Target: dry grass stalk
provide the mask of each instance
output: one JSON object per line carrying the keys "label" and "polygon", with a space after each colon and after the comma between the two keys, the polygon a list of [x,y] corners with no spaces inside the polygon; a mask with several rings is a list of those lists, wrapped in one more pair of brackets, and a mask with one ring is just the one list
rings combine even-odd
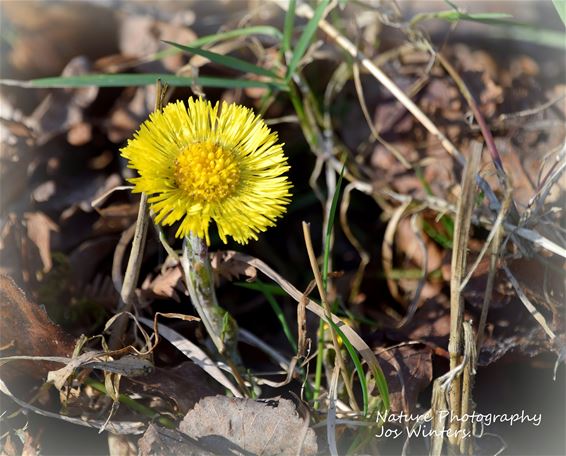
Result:
{"label": "dry grass stalk", "polygon": [[348,240],[360,256],[360,263],[351,284],[349,297],[348,299],[349,303],[355,303],[359,293],[365,270],[370,261],[370,255],[355,236],[349,225],[347,214],[350,202],[350,196],[352,191],[355,187],[350,182],[344,189],[341,203],[340,204],[340,212],[339,217],[342,230]]}
{"label": "dry grass stalk", "polygon": [[[464,335],[464,342],[465,350],[469,352],[468,361],[465,365],[462,377],[462,390],[461,415],[465,416],[473,411],[472,392],[476,370],[476,361],[477,357],[476,348],[471,322],[467,321],[463,323]],[[468,437],[460,438],[460,452],[463,454],[473,455],[473,440]],[[471,420],[461,420],[460,425],[461,436],[471,435],[472,431],[472,424]]]}
{"label": "dry grass stalk", "polygon": [[[450,291],[450,334],[449,339],[450,369],[454,370],[461,363],[462,351],[462,327],[464,311],[464,305],[461,294],[460,285],[465,273],[467,248],[475,195],[475,178],[480,162],[482,147],[481,143],[472,143],[471,157],[467,162],[462,178],[461,192],[455,222],[455,226],[451,268]],[[450,390],[450,411],[460,417],[462,399],[461,378],[455,378]],[[449,439],[453,446],[460,442],[455,434],[458,427],[458,421],[451,421]]]}
{"label": "dry grass stalk", "polygon": [[[312,244],[309,227],[309,223],[303,222],[303,230],[305,241],[310,263],[314,274],[316,283],[327,319],[331,322],[332,314],[328,301],[322,278]],[[329,331],[331,335],[335,353],[335,362],[339,367],[350,401],[351,405],[354,410],[359,411],[359,407],[356,401],[345,362],[342,356],[342,354],[336,333],[332,325],[329,325]]]}
{"label": "dry grass stalk", "polygon": [[476,340],[476,349],[478,356],[483,343],[484,332],[490,303],[492,296],[497,263],[499,256],[503,234],[503,230],[501,226],[505,217],[511,201],[511,193],[512,189],[506,179],[505,197],[500,211],[482,250],[476,261],[461,286],[462,290],[478,264],[488,246],[490,247],[490,261],[486,287],[483,300],[482,307]]}
{"label": "dry grass stalk", "polygon": [[[141,194],[139,209],[135,227],[135,231],[130,254],[123,283],[120,292],[120,303],[118,307],[118,312],[129,312],[133,306],[134,291],[138,281],[139,277],[149,222],[149,213],[146,194]],[[119,347],[128,322],[127,316],[123,315],[116,322],[112,329],[109,344],[110,349],[115,349]],[[161,81],[157,79],[156,86],[155,112],[161,110],[164,90]]]}

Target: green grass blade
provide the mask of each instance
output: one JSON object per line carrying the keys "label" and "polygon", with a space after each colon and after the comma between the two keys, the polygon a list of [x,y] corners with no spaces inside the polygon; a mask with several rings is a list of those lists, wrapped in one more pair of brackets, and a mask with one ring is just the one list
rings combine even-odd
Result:
{"label": "green grass blade", "polygon": [[[277,28],[270,26],[253,26],[205,36],[195,40],[188,44],[190,47],[199,47],[221,41],[252,35],[263,35],[270,36],[278,40],[282,40],[282,34]],[[179,53],[180,49],[171,48],[156,53],[147,57],[143,62],[149,62],[163,59],[164,58]]]}
{"label": "green grass blade", "polygon": [[381,368],[376,368],[372,367],[372,373],[374,377],[381,399],[383,402],[383,406],[382,411],[387,413],[390,409],[390,401],[388,387],[386,379]]}
{"label": "green grass blade", "polygon": [[326,232],[326,236],[328,237],[331,235],[334,222],[335,214],[339,198],[341,191],[341,185],[345,169],[345,162],[342,167],[336,187],[336,190],[332,201],[331,208],[329,214],[329,221]]}
{"label": "green grass blade", "polygon": [[492,25],[509,25],[515,23],[509,20],[514,16],[503,13],[464,13],[454,9],[452,10],[441,11],[433,13],[420,13],[415,15],[410,22],[413,25],[419,22],[429,20],[443,20],[448,22],[469,21]]}
{"label": "green grass blade", "polygon": [[558,13],[561,19],[565,26],[566,26],[566,0],[553,0],[553,2],[554,6]]}
{"label": "green grass blade", "polygon": [[234,282],[234,285],[244,288],[262,292],[266,291],[275,296],[289,296],[279,285],[267,283],[258,280],[255,282]]}
{"label": "green grass blade", "polygon": [[[479,22],[488,25],[503,26],[503,29],[496,29],[491,34],[493,38],[515,39],[555,48],[562,49],[566,48],[566,34],[562,32],[536,27],[529,24],[513,20],[511,15],[500,13],[465,13],[455,10],[449,10],[433,13],[421,13],[417,14],[411,19],[410,24],[413,25],[421,21],[434,19],[444,20],[448,22],[467,21]],[[560,0],[564,6],[566,9],[566,2]],[[563,6],[559,5],[555,5],[557,9]]]}
{"label": "green grass blade", "polygon": [[425,220],[424,219],[422,223],[424,232],[433,240],[441,246],[446,249],[452,249],[453,245],[452,240],[453,237],[449,237],[445,235],[438,230],[432,225]]}
{"label": "green grass blade", "polygon": [[501,33],[502,38],[511,38],[563,50],[566,48],[566,33],[546,29],[542,29],[526,24],[517,24],[510,26],[504,31],[507,33]]}
{"label": "green grass blade", "polygon": [[336,188],[331,205],[325,236],[323,266],[322,276],[323,280],[323,284],[326,290],[327,279],[328,277],[328,269],[330,250],[330,240],[334,223],[336,209],[340,195],[341,191],[341,186],[343,178],[345,167],[345,163],[344,163],[341,170],[339,178],[337,183]]}
{"label": "green grass blade", "polygon": [[295,12],[296,6],[296,0],[289,0],[289,3],[285,17],[284,24],[284,29],[282,43],[282,52],[284,53],[291,50],[291,39],[294,27]]}
{"label": "green grass blade", "polygon": [[356,372],[357,372],[362,392],[363,406],[363,413],[365,417],[368,412],[368,408],[369,400],[367,383],[364,370],[355,349],[341,330],[332,320],[328,320],[328,321],[336,332],[340,337],[350,356],[355,366]]}
{"label": "green grass blade", "polygon": [[286,81],[289,81],[297,68],[301,59],[304,55],[317,29],[318,25],[327,6],[328,6],[329,0],[322,0],[316,9],[313,16],[309,21],[298,41],[297,45],[293,52],[293,54],[286,73]]}
{"label": "green grass blade", "polygon": [[269,77],[273,79],[277,79],[277,75],[273,72],[269,70],[237,58],[220,54],[199,48],[187,46],[164,40],[164,42],[179,49],[190,53],[199,55],[208,59],[217,64],[240,71],[246,73],[250,73]]}
{"label": "green grass blade", "polygon": [[[428,235],[443,247],[450,249],[452,248],[452,241],[454,230],[454,223],[452,218],[446,215],[442,215],[440,218],[440,222],[448,234],[448,237],[439,232],[431,225],[425,221],[423,221],[423,228]],[[427,195],[434,196],[432,189],[426,180],[420,167],[416,167],[415,172],[416,176],[421,183]]]}
{"label": "green grass blade", "polygon": [[478,22],[487,24],[508,25],[513,17],[512,15],[504,13],[464,13],[456,11],[444,11],[432,14],[437,17],[436,18],[450,22],[463,21],[467,21]]}
{"label": "green grass blade", "polygon": [[279,90],[288,90],[285,85],[275,82],[268,82],[239,79],[201,76],[195,79],[187,76],[177,76],[169,74],[91,74],[86,75],[63,77],[55,77],[35,79],[30,81],[0,81],[7,85],[13,85],[31,88],[73,88],[89,86],[106,87],[121,87],[153,85],[157,79],[170,86],[189,86],[195,82],[205,87],[232,88],[275,88]]}

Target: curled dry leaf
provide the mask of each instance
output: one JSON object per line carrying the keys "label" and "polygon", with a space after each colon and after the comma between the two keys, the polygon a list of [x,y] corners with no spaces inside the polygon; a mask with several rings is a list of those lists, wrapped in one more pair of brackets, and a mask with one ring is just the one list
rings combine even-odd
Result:
{"label": "curled dry leaf", "polygon": [[102,352],[87,352],[69,359],[67,364],[61,369],[50,371],[47,378],[48,382],[53,382],[54,386],[59,390],[63,388],[68,379],[77,369],[84,368],[98,369],[106,372],[129,376],[145,375],[153,370],[153,364],[144,358],[131,355],[115,360],[103,360],[109,356]]}
{"label": "curled dry leaf", "polygon": [[215,275],[218,280],[221,276],[230,281],[238,278],[241,276],[245,276],[247,281],[254,281],[257,276],[257,270],[253,267],[241,261],[236,258],[236,252],[231,251],[214,252],[211,262]]}
{"label": "curled dry leaf", "polygon": [[250,399],[217,396],[204,398],[185,417],[179,427],[180,431],[195,439],[209,450],[217,454],[250,455],[315,455],[318,449],[315,433],[298,414],[293,403],[285,399],[258,401]]}
{"label": "curled dry leaf", "polygon": [[142,294],[143,298],[148,299],[160,298],[163,299],[172,299],[177,302],[181,302],[177,290],[183,290],[182,280],[183,272],[178,264],[173,267],[166,269],[152,279],[148,277],[142,286]]}

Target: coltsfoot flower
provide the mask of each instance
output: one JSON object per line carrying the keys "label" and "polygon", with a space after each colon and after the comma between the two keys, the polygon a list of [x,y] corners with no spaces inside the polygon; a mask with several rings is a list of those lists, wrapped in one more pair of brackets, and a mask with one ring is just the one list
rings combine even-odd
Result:
{"label": "coltsfoot flower", "polygon": [[181,101],[170,103],[159,112],[154,112],[120,152],[128,161],[128,166],[138,171],[139,176],[128,180],[135,186],[133,191],[146,193],[157,223],[168,225],[180,222],[175,236],[184,237],[191,232],[210,243],[209,228],[212,219],[216,223],[220,237],[226,244],[228,235],[241,244],[247,243],[250,238],[257,239],[257,234],[274,225],[277,218],[281,217],[290,201],[290,183],[285,174],[289,167],[276,133],[270,131],[262,119],[249,109],[239,105],[223,103],[220,110],[218,102],[213,106],[207,100],[189,98],[188,107]]}

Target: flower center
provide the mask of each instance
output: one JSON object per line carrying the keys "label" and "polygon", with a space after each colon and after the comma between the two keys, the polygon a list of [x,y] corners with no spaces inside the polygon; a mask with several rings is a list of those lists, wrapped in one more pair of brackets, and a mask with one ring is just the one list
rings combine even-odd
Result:
{"label": "flower center", "polygon": [[203,142],[189,145],[180,153],[175,163],[174,176],[177,184],[192,200],[200,202],[217,202],[233,194],[240,179],[240,173],[238,164],[231,152],[211,142]]}

